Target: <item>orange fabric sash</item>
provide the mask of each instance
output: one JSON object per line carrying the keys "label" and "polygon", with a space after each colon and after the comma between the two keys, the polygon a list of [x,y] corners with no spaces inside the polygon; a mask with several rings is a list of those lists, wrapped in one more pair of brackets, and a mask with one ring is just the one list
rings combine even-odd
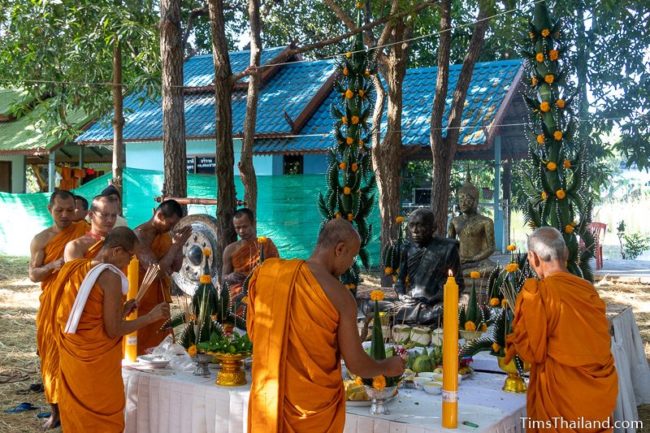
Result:
{"label": "orange fabric sash", "polygon": [[337,335],[339,315],[303,261],[291,260],[269,259],[254,271],[249,284],[249,309],[247,317],[247,328],[253,344],[255,361],[253,365],[251,390],[249,406],[248,431],[269,433],[310,432],[316,431],[330,433],[343,431],[345,420],[345,405],[341,374]]}
{"label": "orange fabric sash", "polygon": [[260,245],[263,249],[265,259],[277,257],[279,256],[278,251],[271,239],[267,238],[261,245],[257,239],[251,240],[241,245],[239,249],[232,254],[232,262],[233,270],[248,275],[259,262],[260,258]]}
{"label": "orange fabric sash", "polygon": [[[517,300],[512,334],[508,338],[508,352],[516,351],[521,358],[531,363],[530,383],[527,398],[527,416],[534,420],[551,420],[561,418],[568,422],[582,419],[605,423],[611,416],[615,407],[618,388],[617,376],[610,347],[609,325],[605,313],[605,305],[589,282],[567,273],[558,273],[541,280],[527,280]],[[544,432],[559,431],[559,424],[550,429],[543,429]],[[541,430],[529,427],[529,433]],[[608,428],[589,431],[612,431]]]}
{"label": "orange fabric sash", "polygon": [[[164,324],[165,320],[160,320],[138,330],[137,340],[138,342],[138,355],[144,354],[146,349],[157,346],[170,333],[160,331],[161,326]],[[162,289],[163,285],[169,288],[169,282],[163,277],[157,279],[149,289],[141,301],[138,307],[138,315],[141,316],[148,313],[157,305],[165,301]],[[161,260],[171,247],[172,243],[172,239],[170,233],[164,233],[156,236],[152,242],[151,249],[157,260]],[[142,283],[146,270],[141,266],[139,274],[139,285]]]}
{"label": "orange fabric sash", "polygon": [[[108,433],[121,433],[124,429],[124,416],[125,398],[121,370],[121,337],[111,338],[105,332],[103,317],[104,290],[97,284],[93,287],[86,304],[76,334],[67,334],[63,332],[80,286],[76,284],[66,284],[57,313],[56,338],[59,349],[59,406],[63,431],[67,433],[97,432]],[[76,280],[81,276],[73,275]]]}
{"label": "orange fabric sash", "polygon": [[[55,235],[47,244],[44,249],[44,258],[43,263],[44,265],[63,257],[65,245],[69,242],[85,235],[89,231],[89,226],[83,221],[73,223]],[[57,274],[53,273],[40,283],[43,290],[45,290],[48,284],[52,282],[56,279]]]}
{"label": "orange fabric sash", "polygon": [[56,334],[56,320],[57,308],[66,287],[71,285],[78,287],[90,268],[91,259],[78,259],[66,263],[59,271],[57,278],[51,285],[48,290],[43,292],[41,299],[41,308],[37,325],[37,340],[41,362],[41,371],[46,399],[51,404],[58,403],[59,352],[54,338]]}
{"label": "orange fabric sash", "polygon": [[104,239],[102,238],[95,243],[91,245],[87,251],[84,255],[84,258],[91,259],[95,258],[103,246],[104,242]]}

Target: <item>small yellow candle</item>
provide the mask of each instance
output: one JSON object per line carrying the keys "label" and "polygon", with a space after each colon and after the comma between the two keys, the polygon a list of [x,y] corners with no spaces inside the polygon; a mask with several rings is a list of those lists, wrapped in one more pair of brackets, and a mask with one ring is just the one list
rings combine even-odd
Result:
{"label": "small yellow candle", "polygon": [[459,288],[450,269],[448,279],[444,287],[443,328],[443,375],[442,398],[442,427],[447,428],[457,428],[458,420],[458,319],[458,310]]}
{"label": "small yellow candle", "polygon": [[[129,291],[128,289],[127,299],[135,299],[137,296],[139,285],[139,260],[134,256],[128,266],[127,274],[129,285]],[[134,331],[126,336],[124,340],[124,355],[126,361],[131,362],[135,362],[137,357],[137,331]],[[126,320],[135,320],[137,317],[137,310],[129,314]]]}

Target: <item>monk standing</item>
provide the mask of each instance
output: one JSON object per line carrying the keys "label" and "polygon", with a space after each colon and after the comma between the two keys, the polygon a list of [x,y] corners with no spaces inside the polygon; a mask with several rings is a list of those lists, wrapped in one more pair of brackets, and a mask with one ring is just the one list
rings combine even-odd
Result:
{"label": "monk standing", "polygon": [[44,367],[43,362],[47,354],[48,346],[47,342],[51,340],[51,333],[49,329],[44,329],[41,317],[49,314],[43,298],[47,296],[63,263],[64,246],[70,241],[84,235],[88,229],[86,222],[73,223],[73,218],[75,207],[73,195],[67,191],[59,190],[51,195],[48,208],[54,222],[52,226],[41,232],[34,237],[30,245],[31,257],[29,265],[29,277],[31,281],[41,283],[42,290],[39,300],[41,306],[36,320],[37,330],[37,345],[40,358],[45,392],[47,401],[52,407],[51,416],[45,424],[43,428],[53,428],[59,424],[57,402],[50,385],[52,377]]}
{"label": "monk standing", "polygon": [[342,380],[341,355],[349,371],[362,377],[386,376],[399,376],[404,371],[404,362],[398,356],[377,362],[366,354],[362,348],[357,329],[357,306],[354,298],[338,279],[352,264],[359,250],[360,238],[349,222],[341,219],[329,221],[320,233],[315,251],[307,261],[268,259],[254,271],[249,284],[249,311],[247,317],[247,329],[254,346],[254,358],[247,430],[252,433],[307,432],[335,433],[343,431],[345,420],[345,394]]}
{"label": "monk standing", "polygon": [[230,292],[231,299],[236,302],[242,290],[242,285],[244,281],[256,266],[262,261],[269,258],[277,258],[279,255],[277,248],[270,238],[257,238],[256,221],[253,212],[247,208],[240,208],[233,214],[233,225],[240,239],[230,244],[224,249],[222,273],[224,283],[227,284]]}
{"label": "monk standing", "polygon": [[89,208],[89,204],[86,198],[82,196],[78,195],[74,195],[75,207],[75,213],[73,218],[75,222],[85,220],[88,214]]}
{"label": "monk standing", "polygon": [[77,270],[70,274],[70,283],[66,284],[58,309],[55,333],[60,355],[60,406],[62,430],[68,433],[85,433],[89,432],[120,433],[124,431],[124,417],[125,399],[121,368],[122,350],[121,337],[146,325],[169,317],[169,305],[163,302],[147,314],[141,315],[135,320],[126,321],[125,316],[136,306],[134,301],[123,302],[129,284],[120,269],[126,267],[134,254],[137,238],[133,231],[125,227],[118,227],[109,233],[97,257],[88,264],[81,260]]}
{"label": "monk standing", "polygon": [[617,376],[610,348],[609,328],[605,313],[605,305],[590,282],[568,273],[566,266],[568,252],[561,233],[553,227],[543,227],[536,230],[528,239],[528,261],[541,280],[530,279],[526,281],[517,299],[512,334],[508,337],[506,363],[516,352],[524,360],[531,364],[530,383],[527,395],[527,432],[545,431],[601,432],[612,431],[613,425],[610,418],[615,408],[618,389]]}
{"label": "monk standing", "polygon": [[[191,234],[191,226],[187,226],[179,231],[172,234],[173,229],[183,216],[183,211],[179,203],[173,200],[166,200],[159,205],[152,218],[135,229],[139,242],[136,252],[140,265],[139,279],[141,284],[147,268],[151,264],[158,263],[164,274],[154,282],[138,306],[138,314],[145,314],[152,310],[158,304],[165,301],[164,291],[169,293],[170,287],[170,281],[168,275],[179,270],[183,260],[182,251],[183,246]],[[138,355],[144,354],[146,349],[157,346],[167,334],[160,330],[165,320],[159,322],[152,323],[141,329],[138,333],[137,339]]]}
{"label": "monk standing", "polygon": [[114,198],[107,196],[99,195],[94,198],[88,214],[92,225],[86,235],[71,242],[65,246],[64,258],[65,262],[80,258],[94,258],[101,248],[103,244],[103,240],[114,227],[118,213],[118,203]]}

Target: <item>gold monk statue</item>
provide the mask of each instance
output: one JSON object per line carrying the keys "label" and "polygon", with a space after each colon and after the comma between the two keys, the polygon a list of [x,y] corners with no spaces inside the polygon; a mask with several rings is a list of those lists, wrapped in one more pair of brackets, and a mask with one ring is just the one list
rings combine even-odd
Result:
{"label": "gold monk statue", "polygon": [[491,219],[478,213],[477,210],[479,191],[472,183],[468,175],[467,180],[458,192],[458,203],[462,215],[453,218],[448,227],[448,237],[454,239],[458,238],[460,242],[460,255],[462,270],[490,271],[497,265],[488,258],[495,252],[494,223]]}

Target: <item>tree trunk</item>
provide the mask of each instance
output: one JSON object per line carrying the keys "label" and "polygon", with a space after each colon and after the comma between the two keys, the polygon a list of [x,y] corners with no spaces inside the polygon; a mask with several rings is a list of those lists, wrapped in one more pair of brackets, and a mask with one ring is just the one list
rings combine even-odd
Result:
{"label": "tree trunk", "polygon": [[118,190],[122,198],[120,205],[119,213],[122,214],[121,206],[124,200],[123,187],[123,169],[125,165],[125,151],[123,137],[123,128],[124,124],[123,109],[122,74],[122,58],[120,41],[116,39],[113,54],[113,84],[112,89],[114,110],[113,127],[113,134],[114,138],[113,143],[112,174],[112,183]]}
{"label": "tree trunk", "polygon": [[217,205],[217,218],[218,222],[217,233],[217,248],[215,255],[217,269],[222,269],[223,249],[230,243],[237,239],[232,220],[236,205],[234,178],[234,156],[232,132],[232,109],[231,104],[232,84],[232,73],[229,58],[225,27],[223,4],[223,0],[209,0],[209,11],[212,39],[213,56],[215,69],[216,131]]}
{"label": "tree trunk", "polygon": [[257,195],[257,187],[256,176],[253,161],[253,149],[260,81],[260,75],[258,69],[260,63],[261,51],[261,28],[260,21],[260,0],[249,0],[248,8],[251,30],[250,53],[250,65],[251,73],[249,77],[246,112],[244,127],[244,131],[241,155],[238,165],[239,170],[244,189],[244,199],[246,206],[256,213]]}
{"label": "tree trunk", "polygon": [[484,41],[484,35],[489,23],[488,18],[488,1],[481,1],[476,24],[470,42],[468,52],[464,59],[463,63],[453,96],[446,132],[447,137],[443,138],[442,124],[449,76],[449,63],[451,40],[451,0],[443,0],[441,4],[440,35],[440,42],[438,56],[438,74],[431,118],[430,144],[431,144],[433,166],[432,187],[432,207],[434,214],[434,232],[440,236],[445,236],[447,227],[450,175],[460,133],[461,118],[468,89],[472,77],[474,66],[477,60]]}
{"label": "tree trunk", "polygon": [[178,197],[187,197],[185,130],[183,84],[183,50],[181,46],[180,7],[181,0],[162,0],[160,4],[161,13],[160,32],[160,47],[162,62],[162,88],[163,132],[164,176],[163,195]]}

